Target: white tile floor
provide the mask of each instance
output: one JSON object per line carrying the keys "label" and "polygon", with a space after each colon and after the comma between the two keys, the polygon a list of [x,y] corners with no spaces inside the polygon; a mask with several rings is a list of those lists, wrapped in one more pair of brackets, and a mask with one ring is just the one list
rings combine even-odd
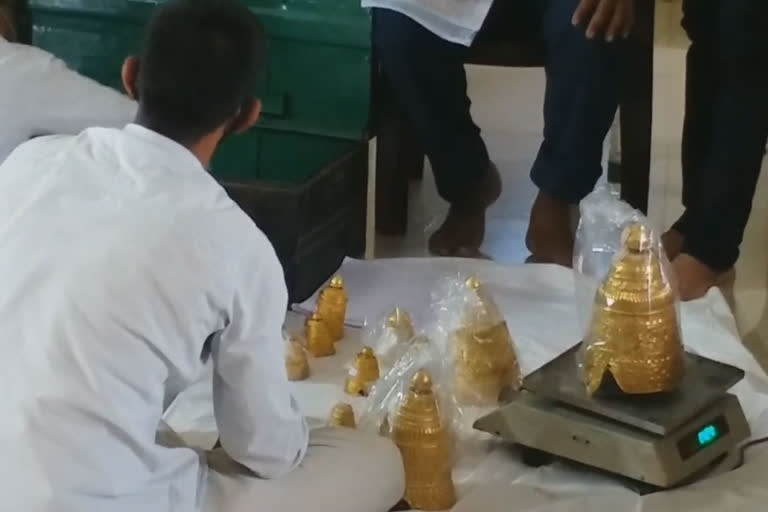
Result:
{"label": "white tile floor", "polygon": [[[475,120],[481,127],[492,157],[502,172],[505,190],[501,198],[489,211],[487,235],[483,250],[495,260],[504,263],[522,263],[528,254],[524,244],[524,236],[535,189],[527,176],[541,140],[542,121],[541,117],[544,77],[542,69],[470,67],[468,72]],[[678,29],[679,4],[660,3],[657,25],[657,43],[655,69],[653,144],[649,217],[661,228],[667,228],[680,214],[681,168],[679,153],[683,113],[685,38]],[[768,210],[768,178],[764,172],[759,184],[734,283],[724,291],[732,306],[745,343],[764,365],[768,366]],[[407,236],[403,239],[378,237],[375,254],[380,257],[425,255],[427,235],[439,225],[447,208],[437,195],[431,173],[427,170],[423,183],[412,187],[410,219]]]}

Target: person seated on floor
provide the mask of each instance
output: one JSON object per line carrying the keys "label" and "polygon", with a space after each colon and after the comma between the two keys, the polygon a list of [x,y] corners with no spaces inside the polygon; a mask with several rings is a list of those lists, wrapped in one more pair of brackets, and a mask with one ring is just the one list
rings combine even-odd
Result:
{"label": "person seated on floor", "polygon": [[570,208],[588,194],[602,174],[601,161],[604,139],[613,122],[617,105],[618,41],[628,34],[634,17],[634,0],[447,0],[443,3],[425,0],[362,0],[363,6],[373,8],[374,43],[385,74],[426,150],[441,197],[451,204],[445,223],[429,238],[429,251],[437,255],[476,256],[484,238],[486,209],[500,197],[502,186],[500,175],[491,160],[481,134],[471,115],[464,62],[469,44],[486,39],[541,39],[546,48],[546,87],[544,103],[544,138],[530,174],[539,191],[532,208],[526,241],[534,261],[571,265],[573,241]]}
{"label": "person seated on floor", "polygon": [[683,26],[692,42],[687,54],[685,116],[682,139],[683,214],[665,235],[663,241],[678,278],[681,297],[685,300],[700,298],[730,275],[738,257],[763,162],[768,134],[768,65],[768,3],[764,0],[684,0],[683,5]]}
{"label": "person seated on floor", "polygon": [[[147,30],[139,57],[126,59],[122,74],[126,90],[140,102],[135,122],[123,128],[90,128],[75,136],[43,136],[20,145],[0,167],[0,327],[2,331],[0,451],[14,464],[1,479],[4,509],[41,512],[225,512],[334,510],[340,512],[380,512],[399,502],[405,487],[400,453],[390,441],[350,429],[308,430],[287,383],[281,329],[288,301],[282,268],[269,241],[206,170],[221,140],[256,123],[261,105],[253,98],[265,43],[262,27],[251,12],[236,0],[175,0],[157,7]],[[198,378],[209,358],[213,361],[214,406],[222,449],[206,455],[180,444],[160,443],[157,429],[166,404]]]}
{"label": "person seated on floor", "polygon": [[91,126],[122,127],[134,119],[137,104],[125,95],[70,70],[64,63],[45,51],[32,46],[32,26],[27,0],[0,0],[0,163],[21,143],[35,136],[51,134],[75,134]]}

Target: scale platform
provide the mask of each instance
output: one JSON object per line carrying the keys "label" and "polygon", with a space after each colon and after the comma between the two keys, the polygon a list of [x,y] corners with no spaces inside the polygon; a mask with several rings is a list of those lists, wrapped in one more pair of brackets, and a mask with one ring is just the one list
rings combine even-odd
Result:
{"label": "scale platform", "polygon": [[751,434],[737,397],[726,392],[745,375],[740,369],[691,354],[686,354],[686,372],[684,380],[675,392],[648,396],[631,396],[616,394],[589,396],[581,379],[577,357],[579,349],[577,345],[526,378],[521,391],[512,397],[508,403],[492,413],[476,421],[474,428],[494,434],[519,445],[660,488],[668,488],[692,481],[722,459]]}

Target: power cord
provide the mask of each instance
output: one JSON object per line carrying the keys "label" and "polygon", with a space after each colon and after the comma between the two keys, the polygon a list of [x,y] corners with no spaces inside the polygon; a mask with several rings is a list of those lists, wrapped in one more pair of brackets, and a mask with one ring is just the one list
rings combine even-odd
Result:
{"label": "power cord", "polygon": [[768,437],[764,437],[753,440],[742,445],[739,450],[739,456],[738,461],[734,469],[737,469],[743,466],[746,458],[746,452],[753,447],[758,446],[764,444],[768,442]]}

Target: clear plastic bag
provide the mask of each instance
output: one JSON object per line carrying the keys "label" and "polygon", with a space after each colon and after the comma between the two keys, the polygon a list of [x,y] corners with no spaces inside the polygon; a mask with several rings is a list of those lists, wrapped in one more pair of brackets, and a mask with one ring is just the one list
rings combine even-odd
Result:
{"label": "clear plastic bag", "polygon": [[389,432],[389,418],[397,409],[406,394],[411,380],[418,371],[425,370],[431,375],[433,382],[433,387],[443,403],[443,407],[452,425],[458,412],[452,405],[452,400],[448,393],[443,376],[443,364],[439,350],[429,339],[423,336],[417,336],[409,345],[401,356],[383,376],[374,384],[359,422],[361,429],[380,432],[386,436]]}
{"label": "clear plastic bag", "polygon": [[583,333],[583,341],[579,362],[587,391],[591,394],[606,392],[630,394],[648,394],[675,390],[684,373],[684,354],[679,321],[679,307],[674,279],[658,233],[642,215],[604,191],[598,190],[582,203],[582,219],[578,230],[574,264],[576,272],[576,305]]}
{"label": "clear plastic bag", "polygon": [[408,311],[398,306],[394,306],[384,315],[372,324],[365,327],[363,338],[366,345],[373,348],[382,368],[387,369],[391,368],[394,364],[407,350],[415,335],[415,331],[412,318]]}
{"label": "clear plastic bag", "polygon": [[287,376],[290,381],[298,381],[307,379],[310,375],[310,368],[307,355],[302,338],[298,335],[292,334],[283,329],[283,336],[285,347],[285,364]]}
{"label": "clear plastic bag", "polygon": [[575,296],[580,333],[585,334],[591,320],[593,299],[600,284],[605,278],[622,246],[622,234],[625,228],[634,223],[644,221],[643,215],[628,204],[617,198],[606,183],[600,183],[596,189],[583,199],[579,206],[580,218],[575,238],[573,268],[575,272]]}
{"label": "clear plastic bag", "polygon": [[432,335],[438,343],[444,360],[444,372],[452,386],[456,401],[463,406],[491,406],[497,404],[499,396],[506,388],[519,389],[522,380],[516,350],[504,318],[486,287],[474,276],[456,275],[440,280],[432,295],[432,305],[435,321]]}

